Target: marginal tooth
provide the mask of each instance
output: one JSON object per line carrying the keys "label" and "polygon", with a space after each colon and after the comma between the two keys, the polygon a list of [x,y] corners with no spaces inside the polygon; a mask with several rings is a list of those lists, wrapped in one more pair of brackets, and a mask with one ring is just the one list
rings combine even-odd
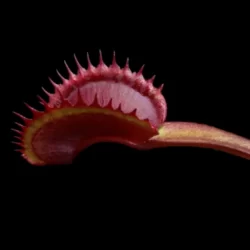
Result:
{"label": "marginal tooth", "polygon": [[28,109],[32,112],[33,116],[35,117],[41,114],[43,112],[36,110],[36,109],[32,107],[28,104],[25,102],[24,103]]}
{"label": "marginal tooth", "polygon": [[20,136],[12,136],[15,138],[22,141],[22,137]]}
{"label": "marginal tooth", "polygon": [[83,68],[79,62],[75,54],[74,55],[74,59],[78,69],[78,73],[83,76],[86,71],[87,70]]}
{"label": "marginal tooth", "polygon": [[95,68],[91,62],[88,51],[87,53],[87,57],[88,69],[89,71],[93,71]]}
{"label": "marginal tooth", "polygon": [[158,89],[159,92],[162,92],[164,85],[165,84],[161,84],[159,88]]}
{"label": "marginal tooth", "polygon": [[37,110],[29,105],[28,103],[24,102],[24,103],[28,109],[29,108],[32,112],[36,113],[40,113],[41,112]]}
{"label": "marginal tooth", "polygon": [[127,57],[126,62],[124,69],[125,70],[129,69],[129,57],[128,59]]}
{"label": "marginal tooth", "polygon": [[76,54],[72,55],[74,56],[74,59],[77,66],[78,70],[82,70],[83,68],[77,58]]}
{"label": "marginal tooth", "polygon": [[14,123],[22,129],[23,129],[25,128],[26,127],[21,124],[17,122]]}
{"label": "marginal tooth", "polygon": [[59,85],[57,85],[49,76],[48,78],[49,80],[54,87],[56,89],[57,89]]}
{"label": "marginal tooth", "polygon": [[131,81],[131,79],[133,75],[129,67],[129,59],[128,57],[125,65],[123,69],[124,79],[126,82],[127,80],[130,86],[134,85],[134,81]]}
{"label": "marginal tooth", "polygon": [[11,141],[11,143],[19,146],[23,147],[23,144],[20,142]]}
{"label": "marginal tooth", "polygon": [[142,66],[138,72],[137,71],[137,76],[141,76],[144,68],[145,66],[146,65],[142,65]]}
{"label": "marginal tooth", "polygon": [[108,69],[107,65],[105,64],[103,60],[102,52],[103,51],[99,50],[99,64],[98,64],[100,75],[105,71]]}
{"label": "marginal tooth", "polygon": [[42,89],[45,93],[45,95],[46,93],[48,97],[49,96],[51,98],[54,96],[42,87]]}
{"label": "marginal tooth", "polygon": [[32,119],[27,118],[20,114],[14,111],[13,110],[13,114],[14,114],[20,118],[26,123],[24,124],[28,124],[31,120]]}
{"label": "marginal tooth", "polygon": [[104,65],[103,57],[102,56],[102,52],[103,51],[99,50],[99,65]]}
{"label": "marginal tooth", "polygon": [[55,93],[58,93],[61,99],[63,99],[63,96],[61,90],[61,86],[57,84],[50,78],[49,79],[49,80],[53,86],[55,90]]}
{"label": "marginal tooth", "polygon": [[[49,98],[49,102],[54,101],[56,100],[54,95],[50,93],[47,91],[42,87],[42,89]],[[45,107],[48,111],[49,109],[49,105],[48,103]]]}
{"label": "marginal tooth", "polygon": [[75,77],[75,75],[69,67],[66,61],[64,59],[64,63],[66,68],[69,75],[69,78],[74,79]]}
{"label": "marginal tooth", "polygon": [[44,106],[47,111],[49,108],[48,104],[43,98],[38,95],[37,96],[37,97],[42,105]]}
{"label": "marginal tooth", "polygon": [[14,149],[14,151],[19,152],[23,154],[24,152],[24,150],[22,149]]}
{"label": "marginal tooth", "polygon": [[[116,61],[116,55],[114,50],[113,55],[113,57],[111,66],[110,67],[112,70],[112,76],[116,78],[117,78],[118,74],[119,75],[118,73],[120,69],[120,68]],[[118,79],[115,80],[118,81]]]}
{"label": "marginal tooth", "polygon": [[154,75],[149,79],[147,81],[148,84],[153,84],[153,83],[155,79],[156,75]]}
{"label": "marginal tooth", "polygon": [[17,133],[21,135],[23,134],[22,131],[16,130],[18,129],[11,128],[12,131]]}
{"label": "marginal tooth", "polygon": [[66,61],[67,60],[64,60],[64,64],[66,68],[68,73],[69,73],[69,75],[73,74],[73,73],[69,67]]}
{"label": "marginal tooth", "polygon": [[113,53],[112,65],[111,66],[113,67],[117,67],[118,65],[116,61],[116,54],[114,50]]}
{"label": "marginal tooth", "polygon": [[64,78],[58,70],[57,69],[56,72],[64,84],[65,83],[68,81],[65,77]]}

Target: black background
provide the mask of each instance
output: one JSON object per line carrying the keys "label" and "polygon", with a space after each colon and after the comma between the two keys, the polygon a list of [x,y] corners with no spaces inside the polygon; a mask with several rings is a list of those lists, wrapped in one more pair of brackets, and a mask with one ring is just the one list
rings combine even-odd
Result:
{"label": "black background", "polygon": [[[7,54],[7,60],[1,59],[4,69],[1,73],[1,96],[3,100],[1,122],[3,126],[7,125],[6,143],[2,143],[2,154],[1,169],[13,170],[14,176],[18,176],[13,184],[8,180],[2,189],[1,199],[3,208],[7,207],[8,213],[2,213],[2,222],[7,221],[4,231],[11,239],[4,237],[9,243],[41,246],[47,239],[56,240],[56,245],[62,243],[66,245],[72,231],[75,241],[70,240],[70,249],[80,234],[81,244],[86,244],[86,236],[94,236],[91,245],[101,242],[102,246],[107,242],[115,244],[114,239],[125,245],[133,237],[148,245],[152,239],[154,247],[157,243],[166,246],[183,244],[188,245],[221,245],[237,243],[237,249],[247,233],[249,210],[249,161],[224,153],[208,149],[188,148],[172,148],[160,149],[144,152],[131,149],[121,145],[104,143],[93,146],[81,153],[70,166],[33,167],[20,157],[19,153],[14,152],[15,146],[10,143],[14,135],[10,129],[18,119],[12,114],[12,110],[29,115],[23,101],[38,108],[37,94],[44,96],[41,87],[52,90],[48,77],[58,80],[56,69],[66,76],[63,59],[75,70],[73,52],[77,55],[82,65],[86,67],[86,52],[90,53],[92,62],[96,65],[98,61],[98,50],[102,49],[105,62],[110,65],[114,49],[119,63],[122,67],[129,56],[131,69],[137,71],[142,64],[146,64],[144,74],[146,78],[156,74],[155,86],[165,83],[164,92],[168,105],[168,121],[187,121],[205,123],[250,138],[249,125],[249,44],[248,37],[249,29],[247,19],[249,15],[247,7],[233,2],[222,5],[203,2],[186,3],[176,2],[177,6],[170,6],[169,2],[137,2],[121,1],[111,2],[83,1],[73,5],[70,1],[47,4],[16,2],[12,2],[8,12],[2,5],[1,42],[8,42],[1,46],[2,56]],[[96,236],[97,230],[111,234],[103,242],[101,237]],[[33,178],[25,179],[20,176],[44,176],[53,177],[40,180]],[[140,232],[150,232],[150,237],[140,237]],[[8,201],[4,202],[2,194],[6,194]],[[154,231],[157,235],[157,240],[153,239]],[[237,231],[241,238],[237,239]],[[113,233],[108,227],[114,228]],[[121,228],[127,231],[121,233]],[[13,188],[15,193],[9,192]]]}
{"label": "black background", "polygon": [[[198,11],[186,11],[185,7],[173,9],[141,9],[140,11],[114,6],[104,13],[100,6],[97,11],[90,7],[78,12],[76,6],[65,11],[61,11],[50,8],[34,7],[35,12],[30,5],[31,10],[24,11],[21,17],[17,18],[9,35],[11,47],[8,64],[10,71],[9,80],[12,91],[9,114],[10,120],[9,127],[15,127],[14,122],[18,120],[11,112],[16,111],[28,116],[29,112],[22,102],[26,102],[37,108],[41,108],[36,97],[37,94],[44,96],[41,87],[53,91],[47,77],[60,81],[56,73],[57,68],[63,75],[67,75],[63,62],[65,59],[74,72],[76,68],[73,57],[74,52],[83,66],[87,66],[86,55],[88,51],[94,66],[98,63],[98,50],[102,50],[104,59],[107,64],[111,63],[113,50],[116,51],[118,65],[123,66],[128,56],[130,60],[130,66],[133,71],[138,71],[141,65],[145,64],[144,75],[147,79],[156,73],[155,86],[165,83],[163,92],[168,104],[168,112],[167,121],[186,121],[203,123],[221,128],[249,138],[249,94],[248,87],[249,83],[248,68],[246,62],[246,36],[241,24],[244,23],[244,15],[236,18],[232,12],[216,8],[206,12],[203,8]],[[32,166],[22,159],[19,154],[13,151],[17,147],[9,144],[9,161],[14,167],[15,174],[32,176],[39,175],[98,175],[122,177],[134,176],[147,179],[173,176],[175,180],[211,179],[212,182],[229,178],[239,178],[249,172],[249,161],[224,153],[208,149],[188,148],[170,148],[153,150],[149,152],[141,152],[118,144],[104,143],[92,146],[80,154],[71,166],[59,166],[37,167]],[[9,142],[15,133],[9,132]]]}

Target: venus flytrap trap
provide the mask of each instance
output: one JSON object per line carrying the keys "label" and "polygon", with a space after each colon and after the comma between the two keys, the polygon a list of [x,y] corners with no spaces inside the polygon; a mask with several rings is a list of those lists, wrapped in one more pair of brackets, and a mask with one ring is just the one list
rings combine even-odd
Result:
{"label": "venus flytrap trap", "polygon": [[43,89],[49,98],[48,102],[38,96],[44,107],[44,111],[39,111],[26,104],[33,114],[32,118],[27,118],[18,113],[13,112],[23,120],[24,125],[17,123],[19,130],[13,129],[19,135],[14,137],[19,141],[13,143],[17,144],[22,155],[30,164],[40,166],[58,164],[70,164],[78,153],[94,143],[103,142],[117,142],[141,150],[149,150],[155,148],[173,146],[191,146],[212,148],[245,158],[250,160],[250,140],[208,125],[184,122],[166,122],[167,112],[167,105],[164,97],[161,92],[163,87],[157,88],[153,87],[154,76],[147,80],[142,76],[143,67],[137,72],[131,72],[128,59],[123,69],[117,64],[115,54],[111,65],[109,67],[103,62],[101,50],[99,64],[94,68],[87,53],[88,69],[83,68],[74,55],[78,71],[75,75],[65,61],[69,78],[65,78],[57,71],[63,83],[59,84],[49,79],[55,90],[52,94]]}

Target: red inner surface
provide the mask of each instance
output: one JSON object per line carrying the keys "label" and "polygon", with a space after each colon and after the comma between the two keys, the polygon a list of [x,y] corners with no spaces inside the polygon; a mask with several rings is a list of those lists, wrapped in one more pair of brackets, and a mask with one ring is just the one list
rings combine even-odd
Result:
{"label": "red inner surface", "polygon": [[133,122],[110,115],[87,113],[69,116],[58,119],[43,126],[35,135],[32,143],[34,152],[40,159],[49,164],[66,164],[71,163],[75,155],[77,154],[85,148],[89,146],[94,142],[103,141],[114,141],[126,144],[130,143],[135,145],[140,144],[157,134],[156,130],[153,130],[149,125],[145,127],[139,125]]}

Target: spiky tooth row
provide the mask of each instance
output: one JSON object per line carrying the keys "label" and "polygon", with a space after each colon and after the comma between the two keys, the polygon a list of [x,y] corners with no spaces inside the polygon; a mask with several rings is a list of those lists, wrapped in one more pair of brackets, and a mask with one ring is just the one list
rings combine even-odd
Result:
{"label": "spiky tooth row", "polygon": [[[113,80],[123,82],[129,85],[137,90],[142,94],[147,95],[152,91],[157,95],[157,89],[161,93],[163,85],[158,89],[153,86],[154,78],[155,80],[155,75],[148,80],[144,79],[143,74],[143,70],[145,65],[143,65],[137,73],[131,71],[129,67],[129,60],[128,58],[124,67],[125,68],[120,68],[116,61],[115,53],[114,51],[113,57],[112,64],[108,67],[104,62],[102,58],[102,53],[103,52],[99,51],[100,55],[99,64],[95,68],[90,60],[89,54],[87,52],[87,60],[88,64],[87,69],[83,68],[74,54],[74,58],[78,69],[76,75],[69,67],[65,60],[64,63],[68,73],[68,79],[62,76],[57,69],[57,73],[62,81],[64,88],[68,88],[73,85],[79,87],[91,81],[104,80]],[[57,84],[50,78],[49,79],[50,81],[57,90],[63,87],[56,87]]]}
{"label": "spiky tooth row", "polygon": [[[155,78],[155,75],[149,79],[145,80],[142,74],[144,68],[144,64],[137,73],[132,73],[129,67],[129,59],[127,59],[126,63],[123,69],[120,68],[116,61],[115,51],[113,54],[113,58],[112,63],[109,67],[104,63],[101,50],[99,50],[99,63],[97,67],[94,67],[90,60],[89,54],[87,52],[87,59],[88,65],[87,69],[84,69],[79,62],[75,54],[74,55],[75,61],[78,68],[77,74],[74,74],[65,61],[64,62],[69,75],[68,79],[65,78],[57,71],[61,79],[63,84],[56,84],[50,77],[49,79],[54,88],[55,92],[54,93],[50,93],[42,87],[42,89],[51,100],[55,101],[59,97],[59,101],[66,99],[69,96],[64,92],[70,87],[75,90],[78,86],[76,85],[87,83],[90,78],[95,80],[96,73],[99,77],[101,72],[105,74],[101,77],[114,77],[114,73],[124,77],[123,80],[128,76],[128,83],[133,87],[140,87],[137,89],[140,93],[149,94],[144,92],[147,90],[153,92],[153,94],[157,94],[157,92],[161,92],[163,87],[163,83],[158,89],[153,87],[153,83]],[[34,115],[38,115],[42,113],[26,103],[24,104],[32,111]],[[47,107],[47,102],[39,96],[37,96],[42,104]],[[20,114],[17,115],[24,120],[28,121],[29,119],[24,117]],[[122,81],[122,78],[118,79]]]}
{"label": "spiky tooth row", "polygon": [[15,122],[15,123],[19,128],[20,129],[11,128],[12,131],[18,135],[12,136],[18,141],[12,141],[10,142],[22,148],[20,149],[15,149],[15,151],[20,152],[21,152],[23,157],[25,158],[24,153],[24,145],[23,143],[24,135],[26,128],[30,126],[34,119],[35,118],[37,118],[43,114],[43,112],[41,112],[33,108],[27,104],[25,102],[25,105],[29,107],[29,108],[32,112],[33,116],[33,119],[30,119],[24,116],[17,112],[13,111],[13,115],[14,114],[20,118],[23,121],[24,125],[18,122]]}
{"label": "spiky tooth row", "polygon": [[[112,63],[109,67],[104,63],[101,50],[99,52],[99,63],[97,67],[94,67],[90,60],[89,54],[87,52],[87,59],[88,65],[87,69],[83,68],[74,53],[74,57],[78,70],[75,75],[64,60],[64,63],[68,73],[68,80],[57,71],[58,74],[62,81],[62,84],[58,84],[49,78],[49,79],[55,90],[53,94],[42,88],[43,90],[49,98],[48,104],[44,99],[39,96],[37,96],[41,104],[45,107],[45,111],[50,112],[52,109],[66,107],[72,107],[72,103],[67,100],[69,90],[77,89],[84,84],[88,83],[89,80],[93,81],[98,79],[107,80],[109,79],[117,81],[122,81],[138,91],[142,94],[151,97],[153,96],[152,100],[159,109],[162,121],[164,120],[166,115],[165,100],[161,93],[163,87],[163,83],[158,89],[153,86],[155,76],[147,80],[145,80],[142,74],[144,68],[144,64],[137,73],[131,71],[129,67],[129,60],[127,57],[126,64],[122,70],[118,64],[117,65],[115,51],[113,55]],[[25,127],[19,123],[15,123],[20,127],[22,132],[31,124],[33,120],[41,116],[45,113],[35,109],[26,103],[25,104],[32,113],[34,118],[30,119],[16,112],[12,112],[24,121]],[[86,106],[79,93],[75,105]],[[136,109],[130,115],[132,115],[139,119],[136,115]],[[113,108],[111,107],[112,98],[107,106],[108,107]],[[98,103],[95,96],[93,105]],[[18,133],[18,129],[14,132]],[[162,101],[163,105],[160,105]],[[53,103],[56,105],[51,105]],[[121,108],[120,104],[119,108]]]}
{"label": "spiky tooth row", "polygon": [[99,52],[99,62],[97,66],[98,67],[94,67],[90,60],[89,54],[87,52],[87,60],[88,64],[87,69],[83,68],[79,62],[75,54],[74,53],[74,58],[78,69],[76,74],[72,72],[65,60],[64,63],[68,73],[68,79],[64,78],[57,70],[57,73],[62,81],[62,84],[56,84],[50,77],[49,80],[54,88],[54,93],[48,93],[44,88],[43,90],[49,97],[49,103],[53,108],[54,103],[58,105],[58,101],[60,104],[60,99],[68,97],[72,91],[90,82],[99,81],[111,81],[124,83],[137,91],[142,95],[149,97],[156,108],[159,118],[159,123],[163,122],[166,117],[166,103],[164,98],[161,93],[164,85],[162,84],[159,88],[155,88],[153,84],[155,77],[155,75],[150,78],[151,79],[146,80],[143,75],[144,64],[137,73],[131,71],[129,67],[129,60],[128,58],[125,65],[123,69],[117,64],[116,59],[115,52],[113,53],[113,57],[111,65],[109,67],[104,63],[101,50]]}

